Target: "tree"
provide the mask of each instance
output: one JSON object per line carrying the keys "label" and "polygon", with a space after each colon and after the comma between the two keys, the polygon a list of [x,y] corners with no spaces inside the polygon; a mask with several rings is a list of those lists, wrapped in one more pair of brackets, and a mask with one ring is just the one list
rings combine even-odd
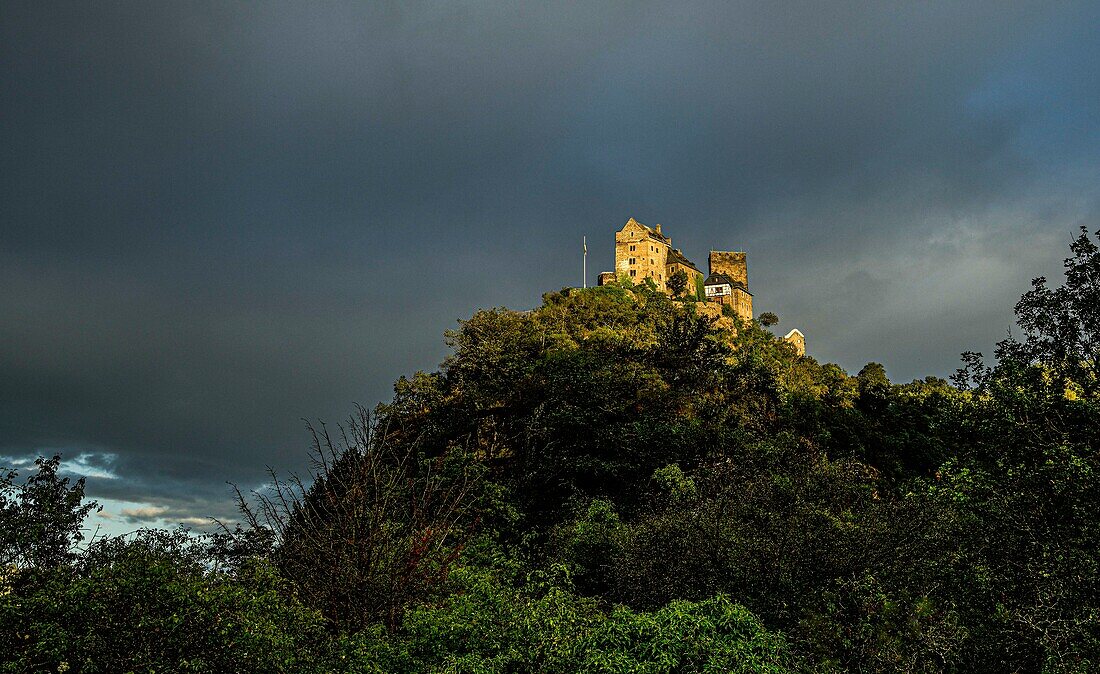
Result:
{"label": "tree", "polygon": [[1071,257],[1064,259],[1066,283],[1052,290],[1043,276],[1034,280],[1032,289],[1023,296],[1015,308],[1018,323],[1024,334],[1023,342],[1011,337],[998,345],[998,358],[1039,364],[1049,368],[1061,390],[1072,390],[1079,387],[1086,396],[1094,396],[1100,393],[1100,277],[1100,250],[1083,226],[1079,235],[1071,244]]}
{"label": "tree", "polygon": [[948,577],[965,599],[972,644],[968,647],[969,670],[1089,672],[1100,659],[1100,537],[1095,505],[1100,498],[1100,447],[1097,362],[1100,351],[1100,251],[1083,227],[1065,262],[1065,285],[1051,289],[1044,278],[1037,278],[1015,307],[1022,339],[1011,336],[998,344],[991,366],[976,351],[963,354],[964,365],[954,378],[969,402],[941,426],[956,429],[950,439],[957,453],[939,468],[933,494],[956,511],[960,520],[972,522],[959,544],[966,563],[954,567]]}
{"label": "tree", "polygon": [[205,672],[288,671],[312,673],[334,671],[335,663],[325,662],[327,637],[320,614],[300,604],[286,580],[278,576],[268,561],[254,558],[231,574],[210,570],[203,540],[184,530],[143,529],[128,536],[96,539],[75,559],[72,567],[22,574],[7,593],[0,576],[0,663],[1,672]]}
{"label": "tree", "polygon": [[60,454],[49,458],[39,458],[34,462],[39,472],[28,477],[24,483],[16,485],[17,472],[0,473],[0,568],[10,566],[44,569],[58,566],[72,560],[72,548],[84,539],[82,529],[83,521],[90,512],[101,509],[95,501],[84,503],[85,479],[81,478],[72,483],[69,478],[58,477],[61,460]]}
{"label": "tree", "polygon": [[595,601],[571,593],[567,582],[555,581],[555,569],[529,575],[525,588],[519,589],[489,570],[462,568],[454,576],[455,592],[441,605],[419,607],[409,612],[399,633],[384,635],[377,632],[360,635],[360,651],[373,656],[371,663],[357,662],[364,671],[421,673],[436,672],[539,672],[550,674],[612,672],[674,672],[692,674],[707,672],[734,672],[760,674],[790,674],[820,670],[799,662],[783,635],[768,630],[757,616],[722,594],[697,602],[677,601],[650,613],[619,606],[604,613]]}
{"label": "tree", "polygon": [[335,441],[326,427],[308,426],[313,438],[312,456],[316,472],[309,488],[297,477],[283,479],[271,472],[270,493],[253,492],[254,506],[238,491],[238,505],[251,530],[270,533],[275,542],[274,561],[283,575],[296,583],[299,597],[342,630],[356,631],[379,621],[395,627],[408,601],[424,596],[447,575],[465,540],[475,474],[465,466],[447,465],[447,456],[422,457],[415,444],[389,443],[362,407],[340,430],[340,442]]}
{"label": "tree", "polygon": [[861,394],[867,391],[874,391],[878,393],[889,388],[890,384],[884,366],[876,362],[869,362],[859,372],[856,377],[859,390]]}
{"label": "tree", "polygon": [[763,312],[758,318],[758,322],[765,327],[769,327],[779,323],[779,318],[774,312]]}
{"label": "tree", "polygon": [[1051,289],[1045,276],[1032,280],[1032,289],[1023,295],[1015,308],[1017,323],[1023,333],[1022,341],[1011,335],[997,344],[995,366],[987,365],[982,353],[971,351],[963,353],[963,365],[952,378],[957,387],[985,390],[999,382],[1023,378],[1043,381],[1051,393],[1073,397],[1083,396],[1093,398],[1100,394],[1100,249],[1083,226],[1070,246],[1072,255],[1064,260],[1066,283],[1060,287]]}
{"label": "tree", "polygon": [[672,291],[673,296],[678,297],[684,293],[688,285],[689,278],[684,270],[678,268],[669,278],[667,282],[669,290]]}

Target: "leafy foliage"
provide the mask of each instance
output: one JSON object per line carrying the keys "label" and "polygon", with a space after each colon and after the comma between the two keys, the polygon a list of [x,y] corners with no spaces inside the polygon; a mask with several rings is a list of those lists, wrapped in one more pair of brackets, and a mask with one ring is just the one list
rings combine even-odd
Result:
{"label": "leafy foliage", "polygon": [[997,349],[1000,362],[1034,363],[1046,366],[1060,389],[1072,392],[1079,390],[1085,396],[1094,397],[1100,393],[1100,282],[1100,250],[1083,226],[1071,246],[1072,256],[1064,261],[1066,283],[1057,289],[1048,288],[1046,278],[1035,279],[1032,290],[1024,295],[1015,308],[1019,325],[1025,334],[1021,342],[1011,338],[1001,343]]}
{"label": "leafy foliage", "polygon": [[667,281],[667,285],[673,296],[676,297],[683,295],[688,286],[689,278],[684,270],[679,269],[671,275]]}
{"label": "leafy foliage", "polygon": [[85,482],[83,478],[73,482],[58,475],[61,458],[56,455],[48,459],[39,457],[35,462],[38,471],[19,485],[16,481],[18,474],[14,471],[0,471],[0,569],[13,566],[20,568],[52,568],[63,564],[72,558],[72,548],[84,539],[82,524],[89,513],[99,508],[96,502],[83,503]]}
{"label": "leafy foliage", "polygon": [[244,671],[327,671],[320,666],[326,645],[320,615],[300,605],[287,591],[288,585],[269,564],[256,559],[236,574],[207,573],[202,549],[187,533],[146,530],[132,537],[96,541],[73,567],[48,573],[20,570],[9,576],[7,593],[0,593],[0,640],[5,646],[0,671],[103,672],[152,671],[209,672]]}
{"label": "leafy foliage", "polygon": [[537,672],[566,674],[577,672],[685,672],[752,672],[773,673],[805,671],[779,635],[767,632],[753,615],[723,595],[701,602],[676,601],[655,612],[636,612],[623,606],[603,613],[593,601],[581,598],[539,573],[527,580],[527,591],[512,589],[483,571],[466,570],[456,576],[456,589],[451,600],[440,606],[422,608],[408,614],[402,632],[389,640],[376,632],[360,643],[360,650],[377,658],[373,664],[380,671],[425,672]]}

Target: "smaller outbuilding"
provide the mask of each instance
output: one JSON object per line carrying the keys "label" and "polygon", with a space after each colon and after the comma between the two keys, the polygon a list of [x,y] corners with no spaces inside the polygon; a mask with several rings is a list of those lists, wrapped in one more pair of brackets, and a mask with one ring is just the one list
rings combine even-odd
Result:
{"label": "smaller outbuilding", "polygon": [[704,292],[706,300],[731,307],[742,320],[749,320],[753,319],[752,295],[744,284],[733,279],[725,273],[717,272],[710,274],[704,282]]}
{"label": "smaller outbuilding", "polygon": [[705,295],[708,301],[721,301],[721,298],[732,295],[733,281],[725,273],[712,273],[704,282],[704,287]]}
{"label": "smaller outbuilding", "polygon": [[806,348],[805,336],[799,329],[795,328],[788,332],[783,339],[792,345],[796,352],[800,356],[805,356]]}

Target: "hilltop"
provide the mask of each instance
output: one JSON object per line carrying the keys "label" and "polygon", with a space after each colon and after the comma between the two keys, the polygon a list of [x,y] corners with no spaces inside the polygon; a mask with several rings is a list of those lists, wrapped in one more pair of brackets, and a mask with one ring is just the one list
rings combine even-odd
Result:
{"label": "hilltop", "polygon": [[[629,288],[636,284],[643,285],[686,303],[695,303],[695,312],[714,318],[735,317],[751,323],[755,317],[752,292],[748,288],[748,257],[746,251],[725,251],[711,250],[708,256],[708,272],[706,276],[674,244],[658,223],[653,229],[631,217],[615,234],[614,258],[616,271],[599,273],[598,286],[613,285]],[[794,328],[784,336],[800,356],[806,352],[806,339],[801,330]],[[772,316],[771,311],[760,316]]]}

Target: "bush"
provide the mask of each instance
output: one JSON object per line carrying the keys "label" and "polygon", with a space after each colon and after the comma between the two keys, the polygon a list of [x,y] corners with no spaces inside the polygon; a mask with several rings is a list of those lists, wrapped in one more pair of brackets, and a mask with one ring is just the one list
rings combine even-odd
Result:
{"label": "bush", "polygon": [[256,560],[234,576],[206,572],[201,547],[185,533],[145,530],[128,539],[114,538],[95,544],[77,566],[46,571],[27,570],[16,573],[9,592],[0,597],[0,634],[7,650],[0,672],[38,671],[123,672],[133,671],[222,672],[241,671],[324,671],[325,635],[320,614],[305,608],[288,594],[286,584],[265,561]]}
{"label": "bush", "polygon": [[487,571],[466,568],[456,573],[454,593],[446,603],[409,612],[399,633],[386,637],[380,632],[364,633],[355,645],[349,644],[349,659],[368,671],[407,672],[466,672],[482,674],[521,672],[564,674],[595,672],[693,673],[698,672],[752,672],[773,673],[803,671],[789,652],[782,638],[765,630],[752,614],[722,595],[699,603],[676,602],[654,613],[640,613],[621,607],[602,613],[594,601],[580,598],[537,573],[523,590],[512,588]]}

